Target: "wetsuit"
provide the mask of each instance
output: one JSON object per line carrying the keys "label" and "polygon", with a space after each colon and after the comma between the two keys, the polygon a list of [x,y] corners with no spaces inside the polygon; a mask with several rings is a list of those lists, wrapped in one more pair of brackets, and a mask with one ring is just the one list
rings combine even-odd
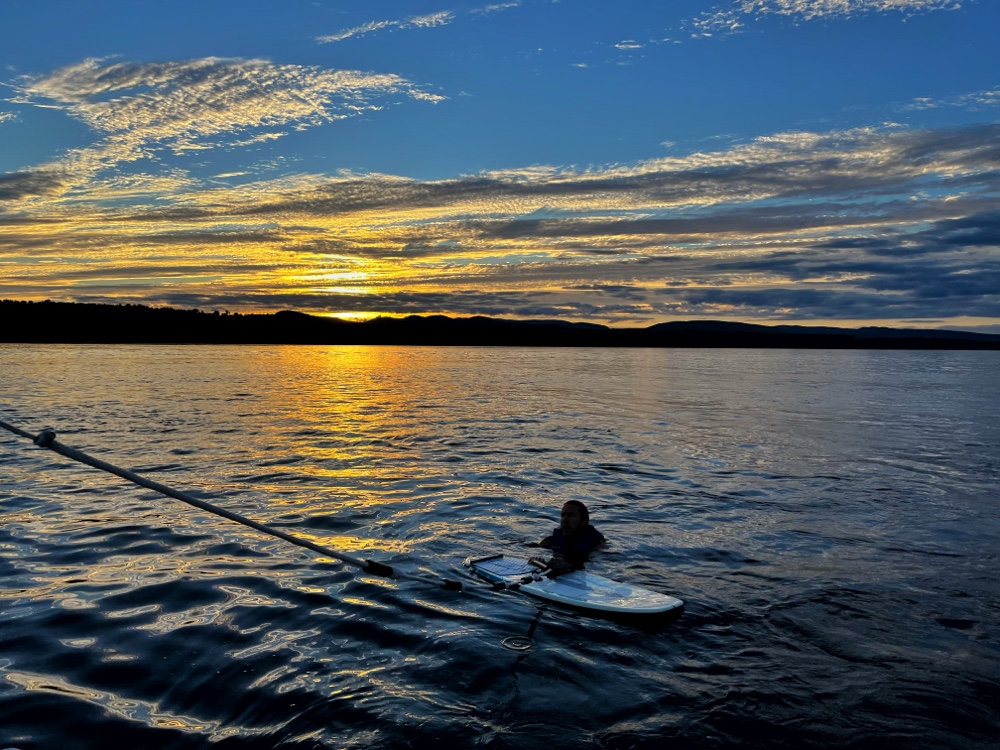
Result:
{"label": "wetsuit", "polygon": [[561,528],[557,527],[553,532],[551,539],[551,549],[555,556],[560,557],[576,565],[582,565],[587,559],[591,551],[601,544],[605,542],[605,538],[597,530],[594,526],[589,524],[579,535],[571,538],[565,536]]}

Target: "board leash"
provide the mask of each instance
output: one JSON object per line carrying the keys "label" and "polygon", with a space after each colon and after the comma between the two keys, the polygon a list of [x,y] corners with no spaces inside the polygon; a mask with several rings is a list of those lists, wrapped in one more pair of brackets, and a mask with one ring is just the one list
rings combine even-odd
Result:
{"label": "board leash", "polygon": [[112,474],[138,485],[211,513],[358,568],[367,573],[381,577],[407,579],[442,587],[447,590],[463,590],[461,581],[444,578],[439,580],[424,576],[395,570],[389,565],[369,559],[360,559],[276,529],[247,517],[220,507],[191,495],[91,456],[79,450],[63,444],[56,440],[56,432],[51,428],[45,428],[37,436],[5,422],[0,419],[0,426],[17,435],[28,439],[38,446],[92,467]]}

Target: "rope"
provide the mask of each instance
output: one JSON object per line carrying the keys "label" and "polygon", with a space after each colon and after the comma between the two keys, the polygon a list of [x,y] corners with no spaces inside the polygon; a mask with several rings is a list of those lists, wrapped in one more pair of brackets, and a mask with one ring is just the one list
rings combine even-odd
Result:
{"label": "rope", "polygon": [[396,571],[389,565],[368,559],[363,560],[323,546],[306,539],[294,536],[165,485],[91,456],[81,451],[58,442],[54,430],[48,427],[36,436],[0,420],[0,426],[19,436],[32,440],[39,447],[51,450],[63,456],[117,476],[138,485],[256,530],[345,563],[377,576],[402,578],[441,586],[449,590],[462,590],[462,582],[448,579],[437,580],[423,576]]}

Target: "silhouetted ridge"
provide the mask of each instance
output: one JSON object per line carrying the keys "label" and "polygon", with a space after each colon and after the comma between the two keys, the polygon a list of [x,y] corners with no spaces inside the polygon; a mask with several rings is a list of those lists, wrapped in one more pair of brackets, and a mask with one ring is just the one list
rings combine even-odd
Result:
{"label": "silhouetted ridge", "polygon": [[852,329],[785,325],[771,326],[757,324],[706,320],[662,323],[645,328],[613,328],[603,325],[552,320],[519,321],[480,316],[455,318],[439,315],[398,318],[380,317],[366,322],[351,322],[286,310],[271,314],[241,314],[152,307],[134,304],[94,304],[0,300],[0,341],[10,343],[163,343],[186,344],[354,344],[389,345],[697,347],[924,349],[1000,349],[1000,335],[929,329],[898,329],[879,327]]}

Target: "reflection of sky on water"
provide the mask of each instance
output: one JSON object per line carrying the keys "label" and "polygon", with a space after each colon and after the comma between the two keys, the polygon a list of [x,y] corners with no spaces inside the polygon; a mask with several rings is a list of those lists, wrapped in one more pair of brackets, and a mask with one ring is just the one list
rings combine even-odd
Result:
{"label": "reflection of sky on water", "polygon": [[[869,717],[907,680],[942,705],[975,712],[981,697],[969,685],[996,654],[988,624],[996,614],[984,565],[995,556],[996,520],[982,511],[996,483],[997,403],[992,353],[462,349],[344,347],[0,347],[0,359],[11,398],[2,417],[32,432],[52,423],[62,442],[321,544],[413,571],[458,577],[464,556],[520,546],[548,532],[564,499],[581,498],[612,545],[594,564],[603,574],[676,594],[689,603],[680,627],[651,636],[547,608],[516,678],[518,700],[510,695],[512,654],[500,641],[525,632],[538,607],[518,596],[473,588],[461,595],[373,578],[41,450],[14,436],[0,436],[0,573],[0,714],[25,696],[44,693],[52,708],[116,705],[71,725],[106,731],[111,717],[210,738],[319,733],[331,741],[357,726],[389,727],[366,746],[472,728],[486,736],[538,737],[538,708],[567,711],[579,726],[653,737],[690,715],[711,726],[732,687],[803,707],[827,679],[838,711]],[[566,696],[590,695],[590,714],[573,713]]]}

